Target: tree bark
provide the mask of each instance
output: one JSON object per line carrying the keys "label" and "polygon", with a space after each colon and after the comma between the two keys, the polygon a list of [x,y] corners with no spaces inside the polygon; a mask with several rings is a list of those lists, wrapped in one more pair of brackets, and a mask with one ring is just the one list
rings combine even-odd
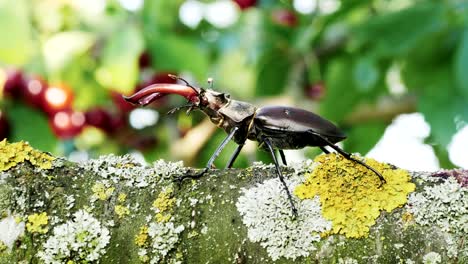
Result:
{"label": "tree bark", "polygon": [[[150,165],[141,165],[130,157],[106,156],[83,163],[73,163],[60,158],[53,161],[52,169],[42,169],[25,160],[4,171],[0,178],[0,210],[3,214],[0,226],[0,263],[84,263],[117,263],[334,263],[467,263],[467,247],[464,235],[468,231],[466,209],[468,205],[466,186],[467,172],[461,170],[443,171],[436,173],[411,172],[412,180],[416,185],[416,191],[410,195],[409,202],[390,212],[382,212],[366,237],[351,238],[338,234],[319,234],[303,233],[297,238],[280,240],[299,232],[294,229],[302,219],[300,205],[298,219],[291,219],[287,211],[277,213],[273,211],[260,222],[245,218],[253,214],[245,211],[255,207],[245,204],[257,202],[247,197],[247,191],[258,186],[257,192],[268,191],[267,181],[277,177],[273,166],[256,165],[246,169],[212,170],[198,180],[173,181],[178,177],[192,173],[192,169],[182,167],[180,163],[158,161]],[[289,183],[303,180],[308,170],[312,170],[309,163],[282,168]],[[274,217],[283,218],[259,241],[258,229],[262,222],[276,221]],[[313,235],[318,239],[306,247],[292,243]],[[278,208],[288,203],[285,197],[265,202],[269,205],[278,202]],[[282,224],[292,232],[274,233]],[[436,196],[430,192],[439,192]]]}

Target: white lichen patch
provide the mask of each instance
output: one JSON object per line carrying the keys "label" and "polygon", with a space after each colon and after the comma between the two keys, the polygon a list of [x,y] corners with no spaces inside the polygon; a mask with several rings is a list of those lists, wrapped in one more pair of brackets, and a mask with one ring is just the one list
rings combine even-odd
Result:
{"label": "white lichen patch", "polygon": [[182,161],[175,162],[167,161],[161,159],[154,162],[153,161],[152,168],[155,173],[164,178],[168,178],[175,174],[179,174],[186,171],[186,169],[185,169]]}
{"label": "white lichen patch", "polygon": [[339,258],[338,260],[338,264],[359,264],[359,262],[355,259],[348,257],[344,258]]}
{"label": "white lichen patch", "polygon": [[423,256],[423,263],[426,264],[436,264],[441,263],[442,259],[440,254],[436,252],[430,252]]}
{"label": "white lichen patch", "polygon": [[426,186],[422,192],[414,193],[409,196],[409,201],[407,207],[408,211],[414,215],[415,222],[420,225],[439,228],[443,232],[445,232],[444,239],[447,244],[447,255],[450,257],[455,257],[460,253],[462,257],[468,256],[468,244],[463,242],[465,236],[468,232],[468,189],[461,186],[454,177],[450,177],[442,183],[432,186]]}
{"label": "white lichen patch", "polygon": [[101,156],[97,159],[81,163],[81,167],[85,169],[93,172],[105,179],[108,179],[115,183],[123,183],[125,186],[141,188],[156,184],[161,178],[166,178],[174,174],[179,173],[184,169],[182,162],[166,162],[162,160],[159,160],[153,163],[153,166],[148,166],[138,161],[131,155],[117,156],[112,154]]}
{"label": "white lichen patch", "polygon": [[14,216],[10,215],[0,221],[0,241],[2,242],[11,250],[15,241],[21,236],[24,234],[25,227],[25,223],[17,221],[17,220]]}
{"label": "white lichen patch", "polygon": [[[148,234],[151,239],[149,248],[145,250],[145,254],[151,252],[150,263],[157,263],[166,257],[169,252],[173,249],[179,240],[179,234],[184,230],[184,226],[182,225],[175,227],[173,222],[161,223],[153,222],[149,224],[148,230]],[[140,251],[140,255],[144,252]]]}
{"label": "white lichen patch", "polygon": [[53,234],[42,244],[43,250],[39,251],[38,256],[44,263],[67,263],[67,261],[72,261],[78,263],[83,263],[96,262],[105,252],[110,239],[110,235],[109,230],[105,227],[95,218],[84,210],[80,210],[74,214],[72,219],[63,224],[56,226],[53,230]]}
{"label": "white lichen patch", "polygon": [[[258,242],[265,248],[272,259],[276,260],[282,257],[293,259],[303,256],[307,256],[316,249],[314,243],[321,240],[320,234],[331,229],[331,222],[322,217],[320,205],[318,197],[304,200],[294,199],[298,212],[298,217],[293,220],[290,204],[280,181],[276,178],[267,180],[260,184],[248,189],[243,189],[243,194],[238,200],[236,204],[238,210],[242,217],[242,221],[248,228],[248,238],[253,242]],[[288,188],[292,191],[299,182],[297,175],[294,179],[287,180]]]}

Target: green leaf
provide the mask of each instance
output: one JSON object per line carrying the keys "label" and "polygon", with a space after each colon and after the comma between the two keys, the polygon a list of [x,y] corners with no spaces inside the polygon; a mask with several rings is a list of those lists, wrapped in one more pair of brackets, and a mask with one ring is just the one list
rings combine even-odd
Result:
{"label": "green leaf", "polygon": [[73,109],[78,110],[86,110],[97,105],[103,105],[109,102],[109,91],[98,84],[93,77],[93,74],[96,66],[91,54],[87,53],[74,59],[74,61],[63,68],[59,78],[67,84],[73,89],[75,95],[73,103]]}
{"label": "green leaf", "polygon": [[435,144],[439,144],[444,147],[448,145],[452,137],[457,131],[457,129],[455,121],[468,123],[468,108],[466,104],[466,100],[462,97],[458,95],[455,89],[455,84],[452,73],[449,67],[443,67],[438,71],[433,73],[431,77],[431,83],[428,83],[420,97],[418,103],[418,110],[424,114],[426,121],[430,124],[432,139],[436,141]]}
{"label": "green leaf", "polygon": [[289,74],[289,70],[291,66],[291,62],[288,60],[288,56],[280,51],[276,50],[271,50],[273,51],[266,52],[260,59],[257,65],[258,72],[256,84],[255,96],[268,96],[281,94],[285,89]]}
{"label": "green leaf", "polygon": [[0,63],[4,63],[19,66],[26,64],[33,54],[34,48],[31,32],[31,25],[28,14],[28,6],[24,0],[13,1],[9,0],[0,0],[0,32],[2,32],[0,39]]}
{"label": "green leaf", "polygon": [[466,99],[468,99],[468,27],[464,32],[455,55],[454,64],[454,70],[455,76],[456,86],[461,94],[463,94]]}
{"label": "green leaf", "polygon": [[320,105],[320,113],[325,117],[336,122],[341,121],[348,113],[352,111],[361,98],[354,84],[352,73],[350,69],[352,68],[352,63],[346,58],[340,58],[331,62],[326,69],[325,75],[326,95]]}
{"label": "green leaf", "polygon": [[14,104],[7,110],[12,127],[12,135],[11,142],[20,141],[22,140],[27,141],[35,148],[45,151],[52,152],[56,151],[57,144],[57,140],[50,127],[46,116],[37,110],[31,108],[23,104]]}
{"label": "green leaf", "polygon": [[361,57],[355,62],[355,66],[353,72],[354,82],[358,90],[362,92],[367,92],[374,88],[378,81],[380,73],[375,61],[368,57]]}
{"label": "green leaf", "polygon": [[364,155],[372,149],[382,136],[387,126],[386,122],[379,121],[374,122],[370,122],[363,124],[357,125],[347,131],[347,138],[344,142],[345,149],[350,152],[357,152]]}
{"label": "green leaf", "polygon": [[91,48],[95,41],[95,36],[91,33],[80,31],[69,31],[67,32],[61,32],[54,35],[47,39],[44,44],[43,51],[45,61],[49,72],[54,72],[62,70],[66,65],[74,60],[76,56],[82,54]]}
{"label": "green leaf", "polygon": [[158,32],[162,29],[169,31],[179,22],[178,11],[179,13],[179,8],[183,0],[175,0],[171,1],[163,0],[154,0],[150,1],[144,1],[144,5],[142,9],[143,26],[145,27],[145,33],[150,35],[154,34]]}
{"label": "green leaf", "polygon": [[189,38],[177,36],[159,34],[151,37],[149,41],[149,48],[152,55],[153,61],[155,61],[156,68],[168,71],[177,71],[175,72],[189,71],[195,75],[200,80],[206,80],[208,72],[208,66],[209,62],[207,52],[198,46],[196,42]]}
{"label": "green leaf", "polygon": [[246,53],[241,49],[233,49],[231,50],[220,54],[216,69],[216,76],[219,78],[214,81],[215,88],[224,89],[229,92],[230,92],[233,97],[244,98],[248,98],[253,96],[254,89],[255,75],[254,67],[253,63],[247,63]]}
{"label": "green leaf", "polygon": [[376,53],[385,56],[391,56],[400,55],[407,52],[414,47],[422,39],[438,31],[445,25],[445,21],[443,4],[438,3],[420,2],[410,7],[396,12],[373,17],[366,23],[357,28],[355,34],[355,40],[364,47],[369,44],[373,45]]}
{"label": "green leaf", "polygon": [[101,85],[118,91],[122,93],[129,93],[133,91],[138,80],[139,72],[138,59],[143,49],[144,45],[142,35],[139,29],[134,24],[130,24],[114,32],[107,41],[103,51],[103,56],[101,65],[96,72],[96,78]]}

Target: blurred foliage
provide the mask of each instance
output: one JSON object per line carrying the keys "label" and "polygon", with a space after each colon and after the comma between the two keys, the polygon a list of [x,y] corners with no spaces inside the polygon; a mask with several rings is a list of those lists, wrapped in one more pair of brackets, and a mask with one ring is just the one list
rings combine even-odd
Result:
{"label": "blurred foliage", "polygon": [[[350,137],[343,144],[346,151],[367,153],[380,138],[391,119],[400,113],[378,117],[379,100],[386,97],[401,98],[413,96],[418,99],[409,108],[422,113],[431,127],[431,135],[427,140],[434,148],[443,167],[451,167],[446,148],[452,137],[468,120],[468,2],[460,0],[393,0],[355,0],[339,1],[335,0],[309,1],[317,5],[307,11],[294,9],[293,0],[226,1],[224,7],[208,14],[208,10],[223,1],[193,1],[205,11],[199,22],[187,26],[180,17],[185,0],[146,0],[137,11],[124,8],[130,3],[139,1],[110,0],[82,1],[56,0],[0,0],[0,86],[4,87],[1,101],[0,134],[14,140],[27,140],[34,146],[43,150],[66,155],[77,149],[95,155],[111,152],[123,153],[137,149],[149,159],[166,158],[178,159],[177,150],[171,152],[170,147],[199,124],[204,116],[195,114],[187,120],[183,113],[170,116],[163,115],[168,110],[183,103],[180,98],[170,98],[149,106],[160,113],[157,124],[138,129],[129,125],[132,108],[120,100],[120,94],[129,94],[146,85],[169,81],[167,73],[178,74],[202,87],[207,77],[214,77],[214,89],[230,92],[233,97],[259,104],[268,97],[314,111],[343,127]],[[207,148],[195,150],[193,164],[202,167],[223,137],[222,130],[205,136],[210,139]],[[71,98],[70,103],[50,110],[46,89],[65,86],[63,93]],[[374,106],[374,118],[358,120],[349,118],[362,105]],[[249,160],[264,159],[264,155],[247,150],[236,165],[247,165]],[[40,99],[29,88],[36,79],[45,83]],[[222,167],[235,147],[230,145],[215,164]],[[228,25],[216,24],[216,19],[229,18],[232,13],[236,18],[235,23]],[[401,84],[388,77],[391,72],[398,74]],[[396,85],[405,85],[403,92],[391,89]]]}

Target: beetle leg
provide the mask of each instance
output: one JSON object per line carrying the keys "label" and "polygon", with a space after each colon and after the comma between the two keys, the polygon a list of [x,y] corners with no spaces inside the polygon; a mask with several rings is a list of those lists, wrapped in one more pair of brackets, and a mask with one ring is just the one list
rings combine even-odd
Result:
{"label": "beetle leg", "polygon": [[235,151],[228,162],[225,168],[230,168],[232,167],[240,152],[244,145],[244,143],[240,144],[239,144]]}
{"label": "beetle leg", "polygon": [[285,155],[283,150],[282,149],[278,149],[280,150],[278,151],[282,160],[283,165],[287,166],[287,163]]}
{"label": "beetle leg", "polygon": [[324,147],[322,146],[320,147],[319,147],[325,154],[329,154],[331,152],[329,151]]}
{"label": "beetle leg", "polygon": [[[377,171],[373,168],[362,161],[357,159],[353,158],[351,154],[346,152],[337,146],[321,135],[315,133],[313,134],[321,138],[327,145],[331,147],[347,159],[355,162],[360,164],[370,170],[374,172],[379,178],[381,182],[381,184],[379,187],[383,184],[387,182],[386,181],[382,175]],[[322,147],[321,148],[323,151]]]}
{"label": "beetle leg", "polygon": [[285,190],[292,209],[293,217],[297,219],[297,210],[295,206],[291,195],[285,181],[280,169],[275,153],[273,147],[269,138],[265,137],[262,137],[263,141],[267,146],[270,152],[276,167],[277,174],[279,178],[283,185],[284,189]]}
{"label": "beetle leg", "polygon": [[199,178],[205,174],[212,166],[215,160],[216,159],[227,144],[233,137],[239,128],[238,127],[234,127],[230,132],[228,135],[217,148],[210,158],[205,168],[200,172],[196,174],[190,175],[186,175],[178,177],[176,179],[180,184],[184,179],[189,178],[194,179]]}

